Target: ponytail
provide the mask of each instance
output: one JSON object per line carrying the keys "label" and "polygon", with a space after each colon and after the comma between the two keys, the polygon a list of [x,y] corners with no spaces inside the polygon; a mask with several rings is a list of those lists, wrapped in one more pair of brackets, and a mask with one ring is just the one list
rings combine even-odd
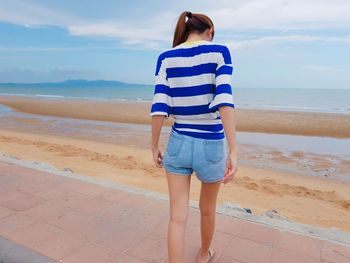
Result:
{"label": "ponytail", "polygon": [[[188,36],[191,32],[196,31],[200,33],[202,33],[207,29],[211,27],[214,27],[212,20],[207,16],[203,14],[194,14],[188,11],[184,11],[179,17],[177,23],[174,34],[173,43],[173,47],[183,43],[187,40]],[[188,18],[186,22],[186,17]],[[213,31],[213,35],[214,37],[214,33]]]}

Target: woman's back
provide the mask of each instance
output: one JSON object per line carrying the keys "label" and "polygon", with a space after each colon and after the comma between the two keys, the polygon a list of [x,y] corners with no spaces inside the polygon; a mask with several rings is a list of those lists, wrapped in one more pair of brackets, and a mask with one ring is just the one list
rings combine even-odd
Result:
{"label": "woman's back", "polygon": [[[198,252],[196,262],[210,262],[217,259],[216,254],[210,247],[211,242],[215,228],[215,215],[217,198],[221,183],[225,184],[232,180],[237,168],[237,151],[235,143],[234,108],[230,79],[232,72],[232,65],[230,53],[226,46],[212,42],[214,35],[214,25],[210,18],[204,14],[193,14],[186,10],[179,17],[174,34],[172,48],[160,54],[158,58],[155,74],[155,87],[152,107],[150,114],[152,118],[152,153],[154,162],[158,168],[163,167],[166,173],[169,193],[170,208],[167,243],[169,262],[185,262],[185,228],[188,215],[188,208],[190,193],[191,176],[194,172],[197,178],[202,182],[199,199],[201,216],[200,222],[201,246]],[[159,147],[160,132],[165,118],[152,115],[162,115],[168,118],[170,114],[175,120],[169,135],[164,155]],[[226,146],[226,138],[228,143],[228,150]]]}
{"label": "woman's back", "polygon": [[221,106],[229,106],[234,107],[231,84],[232,64],[230,53],[226,46],[208,41],[201,40],[185,42],[160,54],[157,61],[154,96],[150,115],[166,115],[167,118],[173,116],[175,120],[172,129],[177,132],[186,135],[198,138],[211,139],[219,139],[224,138],[224,133],[218,109]]}

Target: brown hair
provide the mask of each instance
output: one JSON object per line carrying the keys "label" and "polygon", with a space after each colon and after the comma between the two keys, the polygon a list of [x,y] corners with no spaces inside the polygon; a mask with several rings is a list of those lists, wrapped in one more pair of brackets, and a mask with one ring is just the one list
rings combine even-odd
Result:
{"label": "brown hair", "polygon": [[[211,28],[209,27],[214,27],[214,25],[212,21],[207,15],[195,13],[192,13],[188,11],[185,11],[179,16],[178,21],[175,30],[173,41],[173,47],[174,47],[186,41],[188,37],[188,36],[191,32],[196,31],[202,34],[205,30]],[[214,30],[212,36],[213,38],[214,36]],[[186,17],[188,17],[188,19],[186,22]]]}

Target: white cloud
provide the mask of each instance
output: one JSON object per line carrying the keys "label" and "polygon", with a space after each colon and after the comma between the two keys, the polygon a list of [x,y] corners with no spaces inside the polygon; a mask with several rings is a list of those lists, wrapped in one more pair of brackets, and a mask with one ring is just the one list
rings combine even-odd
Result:
{"label": "white cloud", "polygon": [[350,1],[346,0],[281,0],[237,0],[235,1],[222,1],[222,3],[215,1],[212,11],[208,10],[218,28],[221,29],[233,30],[262,29],[283,30],[298,29],[302,30],[311,29],[344,28],[350,29]]}
{"label": "white cloud", "polygon": [[325,36],[301,35],[287,35],[283,36],[270,36],[253,39],[246,40],[228,41],[226,43],[231,49],[236,50],[247,49],[251,49],[274,45],[285,43],[302,42],[330,42],[345,43],[350,44],[350,36],[339,37]]}
{"label": "white cloud", "polygon": [[[152,16],[146,21],[140,21],[136,23],[133,21],[129,23],[129,21],[109,21],[101,23],[90,23],[82,25],[72,25],[68,26],[68,30],[71,35],[82,36],[94,36],[115,38],[121,40],[122,43],[130,47],[139,45],[149,49],[158,49],[166,43],[171,43],[172,33],[174,20],[174,17],[171,13],[165,12],[157,16]],[[169,21],[166,23],[163,21]]]}
{"label": "white cloud", "polygon": [[[153,10],[157,5],[153,4],[149,6],[145,3],[137,8],[144,10],[144,14],[150,14],[139,19],[125,14],[102,18],[92,18],[84,12],[84,6],[79,13],[72,13],[67,3],[62,5],[60,9],[39,5],[32,1],[15,0],[7,1],[0,1],[0,21],[4,21],[29,26],[52,25],[61,26],[67,29],[72,36],[107,37],[117,39],[127,47],[131,48],[138,47],[149,49],[158,49],[170,45],[177,17],[184,8],[195,12],[206,13],[213,19],[219,40],[230,44],[233,49],[243,49],[288,42],[313,42],[320,41],[349,42],[349,36],[333,37],[310,35],[285,35],[276,35],[281,32],[288,33],[289,30],[299,30],[350,29],[350,0],[263,0],[233,0],[201,1],[200,5],[194,2],[180,1],[166,5],[162,2],[160,10]],[[262,32],[267,30],[273,31],[271,36],[263,36],[255,39],[247,38],[232,41],[236,33],[243,32]]]}
{"label": "white cloud", "polygon": [[30,27],[44,25],[49,25],[64,26],[68,25],[72,23],[78,23],[83,22],[81,18],[79,19],[68,12],[60,10],[55,10],[39,5],[28,2],[30,1],[14,0],[9,1],[0,1],[0,21],[3,21],[16,24],[19,24]]}
{"label": "white cloud", "polygon": [[134,28],[116,24],[109,23],[111,24],[94,24],[82,25],[78,26],[74,25],[68,26],[68,30],[71,35],[82,36],[95,36],[116,38],[121,39],[130,44],[138,44],[143,43],[146,41],[167,41],[168,39],[166,30],[159,27],[157,28],[140,28],[136,27]]}

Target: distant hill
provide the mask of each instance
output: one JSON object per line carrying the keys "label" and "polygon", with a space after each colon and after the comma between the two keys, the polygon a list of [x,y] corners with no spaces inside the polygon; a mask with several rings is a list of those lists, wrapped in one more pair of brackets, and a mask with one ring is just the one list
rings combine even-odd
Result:
{"label": "distant hill", "polygon": [[143,84],[139,84],[127,83],[119,81],[97,80],[72,79],[70,79],[65,81],[59,82],[51,82],[29,83],[0,83],[0,87],[60,87],[64,88],[69,87],[87,87],[85,88],[92,87],[124,87],[128,86],[133,87],[149,87],[152,85]]}

